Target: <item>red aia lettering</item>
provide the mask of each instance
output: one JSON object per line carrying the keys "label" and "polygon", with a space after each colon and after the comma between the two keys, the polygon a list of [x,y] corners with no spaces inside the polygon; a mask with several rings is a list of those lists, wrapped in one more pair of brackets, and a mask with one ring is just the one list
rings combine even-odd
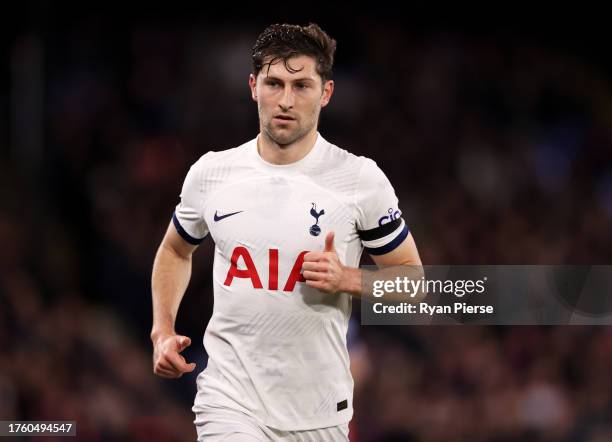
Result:
{"label": "red aia lettering", "polygon": [[283,290],[291,292],[294,289],[296,282],[304,282],[306,281],[301,272],[302,265],[304,260],[304,255],[309,252],[304,251],[299,254],[293,267],[289,277]]}
{"label": "red aia lettering", "polygon": [[[261,289],[263,287],[254,263],[248,251],[245,247],[236,247],[232,254],[231,263],[224,285],[230,286],[234,277],[241,278],[250,278],[254,288]],[[309,251],[303,251],[298,256],[283,290],[289,292],[293,291],[297,282],[306,282],[301,272],[304,256]],[[269,249],[269,269],[268,290],[278,290],[278,249]],[[241,256],[247,269],[238,269],[237,262]]]}
{"label": "red aia lettering", "polygon": [[[250,278],[254,288],[263,288],[262,284],[253,261],[248,251],[245,247],[236,247],[232,254],[231,261],[231,265],[226,278],[224,285],[230,286],[234,277],[243,278]],[[245,269],[237,269],[237,262],[239,257],[242,257],[247,268]]]}
{"label": "red aia lettering", "polygon": [[278,249],[269,249],[269,277],[268,290],[278,290]]}

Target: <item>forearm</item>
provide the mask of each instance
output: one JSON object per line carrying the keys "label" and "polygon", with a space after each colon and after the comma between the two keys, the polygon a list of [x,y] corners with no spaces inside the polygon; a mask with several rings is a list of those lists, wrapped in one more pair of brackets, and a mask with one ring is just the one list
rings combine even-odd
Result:
{"label": "forearm", "polygon": [[348,267],[343,267],[343,277],[339,289],[339,291],[351,294],[352,296],[360,298],[362,297],[363,288],[362,274],[363,270],[358,268]]}
{"label": "forearm", "polygon": [[192,262],[191,255],[187,258],[179,255],[170,248],[162,244],[158,249],[153,266],[152,277],[153,325],[150,338],[154,339],[161,334],[174,333],[175,321],[180,303],[188,285],[191,274]]}
{"label": "forearm", "polygon": [[384,296],[378,297],[373,294],[374,281],[394,281],[398,278],[417,281],[425,277],[422,265],[396,265],[377,269],[378,270],[368,270],[346,267],[344,268],[345,274],[341,288],[341,291],[347,292],[355,297],[372,301],[393,303],[400,302],[405,302],[416,303],[420,301],[425,297],[426,293],[422,290],[413,294],[408,294],[404,291],[386,291]]}

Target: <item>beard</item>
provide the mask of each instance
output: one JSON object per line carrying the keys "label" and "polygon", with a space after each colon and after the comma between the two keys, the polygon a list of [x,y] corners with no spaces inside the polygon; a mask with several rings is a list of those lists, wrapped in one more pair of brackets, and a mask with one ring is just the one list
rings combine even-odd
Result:
{"label": "beard", "polygon": [[317,126],[318,118],[314,117],[312,121],[307,121],[306,125],[303,124],[303,120],[295,120],[286,124],[281,124],[274,122],[271,117],[269,120],[262,119],[261,111],[259,112],[260,121],[263,121],[262,128],[265,136],[277,144],[281,148],[292,144],[304,138],[313,128]]}
{"label": "beard", "polygon": [[[279,125],[271,121],[267,123],[264,123],[263,127],[266,136],[281,147],[293,144],[301,139],[309,132],[310,128],[303,128],[296,120],[286,125]],[[287,127],[292,126],[294,127]]]}

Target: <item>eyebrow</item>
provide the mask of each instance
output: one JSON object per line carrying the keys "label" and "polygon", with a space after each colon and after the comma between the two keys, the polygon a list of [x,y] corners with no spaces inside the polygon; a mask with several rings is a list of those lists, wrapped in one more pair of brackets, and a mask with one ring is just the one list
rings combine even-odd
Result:
{"label": "eyebrow", "polygon": [[[302,77],[291,80],[289,81],[292,82],[314,82],[316,81],[312,78],[308,77]],[[268,75],[263,79],[266,80],[271,80],[283,82],[286,81],[278,77]]]}

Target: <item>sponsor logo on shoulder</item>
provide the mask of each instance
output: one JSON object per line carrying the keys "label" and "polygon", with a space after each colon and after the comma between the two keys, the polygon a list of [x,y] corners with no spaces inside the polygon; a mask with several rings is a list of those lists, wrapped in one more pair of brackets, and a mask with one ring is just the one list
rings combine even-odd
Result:
{"label": "sponsor logo on shoulder", "polygon": [[381,217],[378,222],[379,226],[383,226],[383,225],[395,220],[401,216],[401,211],[397,210],[392,209],[394,208],[389,208],[388,211],[388,215],[386,216]]}

